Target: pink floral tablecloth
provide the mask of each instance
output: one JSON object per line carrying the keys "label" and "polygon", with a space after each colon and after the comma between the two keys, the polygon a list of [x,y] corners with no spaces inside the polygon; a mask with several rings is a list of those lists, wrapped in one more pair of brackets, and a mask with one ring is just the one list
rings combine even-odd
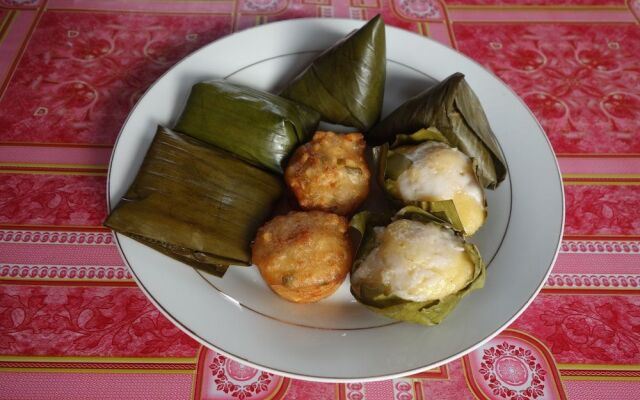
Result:
{"label": "pink floral tablecloth", "polygon": [[[0,0],[0,399],[335,399],[366,400],[474,399],[628,399],[640,397],[640,35],[640,0]],[[277,20],[310,16],[367,19],[380,12],[387,23],[424,35],[453,47],[485,65],[515,89],[541,121],[557,153],[565,184],[567,215],[561,253],[546,286],[527,311],[507,330],[468,356],[419,375],[373,383],[331,384],[302,382],[243,366],[199,345],[166,320],[137,287],[117,251],[110,232],[100,226],[106,214],[105,195],[106,169],[114,140],[133,103],[161,73],[190,52],[228,33]]]}

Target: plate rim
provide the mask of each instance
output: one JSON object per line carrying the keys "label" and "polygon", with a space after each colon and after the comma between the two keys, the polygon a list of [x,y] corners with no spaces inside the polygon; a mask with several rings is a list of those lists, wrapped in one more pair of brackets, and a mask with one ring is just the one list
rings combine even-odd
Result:
{"label": "plate rim", "polygon": [[[512,316],[484,339],[473,345],[433,363],[423,366],[389,374],[358,377],[322,377],[281,370],[257,363],[222,349],[216,345],[208,342],[199,336],[189,328],[180,322],[155,299],[136,273],[123,250],[119,239],[126,236],[111,230],[119,253],[133,277],[137,285],[145,295],[148,300],[168,319],[183,332],[205,347],[215,351],[233,360],[267,372],[289,378],[315,382],[336,383],[370,382],[397,378],[415,374],[426,370],[438,367],[458,359],[475,350],[494,338],[510,325],[528,308],[540,292],[552,271],[559,254],[565,225],[566,213],[566,205],[564,187],[557,157],[548,136],[539,121],[520,96],[508,85],[490,70],[453,47],[446,46],[436,40],[405,29],[386,24],[385,28],[399,31],[406,34],[414,35],[435,45],[455,52],[459,56],[488,73],[496,82],[504,87],[520,104],[529,115],[538,127],[544,138],[555,165],[555,177],[560,190],[561,217],[556,248],[542,280],[535,287],[522,307]],[[276,21],[230,33],[206,44],[185,56],[164,72],[150,85],[138,99],[128,114],[121,127],[115,140],[110,157],[106,183],[106,206],[107,216],[111,211],[111,177],[113,162],[118,144],[131,117],[147,94],[168,74],[192,57],[220,41],[238,37],[251,31],[263,29],[276,25],[285,25],[290,23],[333,21],[349,24],[356,22],[367,22],[346,18],[330,18],[308,17]]]}

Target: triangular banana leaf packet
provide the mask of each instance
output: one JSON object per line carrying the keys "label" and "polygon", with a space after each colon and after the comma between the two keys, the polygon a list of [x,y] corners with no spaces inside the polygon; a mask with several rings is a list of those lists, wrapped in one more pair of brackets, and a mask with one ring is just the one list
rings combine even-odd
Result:
{"label": "triangular banana leaf packet", "polygon": [[394,221],[401,219],[407,219],[425,224],[433,223],[449,229],[450,225],[422,209],[412,206],[407,206],[399,211],[395,216],[391,218],[365,211],[355,215],[350,222],[352,236],[359,238],[359,243],[351,273],[351,292],[354,297],[374,312],[394,319],[426,325],[436,325],[443,321],[462,299],[472,291],[483,287],[486,275],[486,267],[476,246],[464,241],[464,250],[474,265],[474,270],[472,276],[460,290],[437,300],[425,301],[412,301],[401,298],[391,292],[389,287],[377,280],[368,281],[364,280],[356,281],[354,277],[366,258],[375,250],[378,245],[375,229],[380,227],[385,228]]}
{"label": "triangular banana leaf packet", "polygon": [[458,72],[450,76],[438,84],[406,101],[374,127],[367,135],[368,144],[378,145],[393,142],[396,135],[414,133],[421,129],[433,127],[442,133],[450,145],[456,147],[475,161],[478,180],[483,187],[494,189],[505,179],[507,171],[504,157],[478,98],[466,81],[463,74]]}
{"label": "triangular banana leaf packet", "polygon": [[297,147],[311,138],[319,122],[320,115],[315,111],[303,105],[270,93],[220,80],[214,80],[194,84],[185,107],[174,129],[227,151],[255,165],[282,174],[285,160]]}
{"label": "triangular banana leaf packet", "polygon": [[382,108],[386,75],[386,59],[385,26],[382,18],[379,14],[361,28],[351,33],[320,54],[312,63],[281,91],[282,96],[304,104],[320,112],[324,121],[354,127],[361,131],[367,131],[378,121]]}
{"label": "triangular banana leaf packet", "polygon": [[[410,205],[419,207],[431,215],[448,224],[455,230],[466,236],[474,232],[467,232],[453,200],[427,201],[403,201],[399,189],[397,180],[403,172],[412,166],[412,161],[401,152],[395,150],[404,146],[412,146],[431,141],[441,143],[452,146],[446,137],[437,129],[429,126],[409,135],[399,134],[395,136],[393,143],[386,143],[373,149],[374,161],[377,167],[377,179],[380,186],[398,208]],[[477,165],[474,158],[474,166],[473,171],[479,182]],[[487,213],[486,198],[484,202],[485,218]]]}
{"label": "triangular banana leaf packet", "polygon": [[105,226],[141,242],[169,256],[194,267],[222,276],[229,265],[250,265],[250,243],[259,227],[268,217],[274,204],[283,193],[283,184],[280,177],[247,163],[228,153],[188,136],[159,126],[157,132],[134,181],[105,222]]}

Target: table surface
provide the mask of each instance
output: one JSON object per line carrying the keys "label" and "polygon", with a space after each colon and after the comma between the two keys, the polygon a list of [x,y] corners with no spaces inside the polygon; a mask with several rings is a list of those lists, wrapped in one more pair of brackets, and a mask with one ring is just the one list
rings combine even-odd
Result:
{"label": "table surface", "polygon": [[[0,399],[348,399],[352,400],[485,399],[614,399],[636,398],[640,388],[640,55],[640,0],[21,0],[0,0]],[[130,108],[149,85],[169,67],[195,49],[229,33],[277,20],[312,16],[367,19],[381,12],[387,23],[428,36],[461,51],[486,66],[516,90],[538,117],[553,144],[563,174],[566,198],[566,225],[560,255],[542,292],[524,314],[499,336],[469,355],[436,369],[405,378],[370,383],[334,384],[305,382],[273,375],[241,365],[199,345],[164,318],[137,287],[119,255],[110,232],[100,226],[106,215],[105,188],[107,167],[114,140]]]}

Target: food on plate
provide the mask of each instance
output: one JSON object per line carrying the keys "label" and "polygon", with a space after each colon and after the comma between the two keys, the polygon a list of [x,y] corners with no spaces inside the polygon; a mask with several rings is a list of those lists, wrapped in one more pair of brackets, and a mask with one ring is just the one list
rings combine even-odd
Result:
{"label": "food on plate", "polygon": [[445,318],[467,293],[483,286],[485,277],[485,266],[476,247],[468,243],[452,229],[438,221],[421,208],[409,206],[400,211],[391,221],[377,220],[369,213],[360,213],[355,216],[352,224],[363,236],[351,274],[351,290],[355,298],[376,312],[395,319],[429,325],[437,324]]}
{"label": "food on plate", "polygon": [[282,174],[284,167],[283,162],[296,147],[309,140],[315,131],[320,117],[317,112],[303,105],[266,92],[220,80],[214,80],[195,84],[192,88],[185,107],[174,129],[234,154],[250,163]]}
{"label": "food on plate", "polygon": [[134,181],[104,224],[113,229],[184,263],[222,276],[229,265],[250,265],[250,244],[258,228],[268,217],[273,205],[282,194],[284,187],[280,177],[249,164],[228,153],[193,138],[159,126],[157,132]]}
{"label": "food on plate", "polygon": [[496,138],[490,127],[486,116],[479,100],[461,73],[455,73],[443,81],[405,102],[372,129],[367,136],[368,143],[378,145],[394,142],[397,135],[410,135],[422,129],[435,128],[450,146],[457,148],[472,159],[478,180],[483,187],[494,189],[506,178],[506,163]]}
{"label": "food on plate", "polygon": [[310,303],[318,301],[330,295],[337,290],[351,268],[352,258],[351,244],[347,235],[348,223],[344,217],[319,211],[293,212],[283,216],[277,216],[259,229],[252,247],[252,260],[257,266],[263,278],[275,293],[287,300],[298,303]]}
{"label": "food on plate", "polygon": [[354,127],[363,132],[368,131],[379,119],[382,108],[386,73],[385,25],[379,14],[358,30],[351,33],[323,52],[291,82],[281,92],[282,96],[304,104],[320,112],[324,121]]}
{"label": "food on plate", "polygon": [[[353,296],[372,310],[387,317],[427,325],[439,324],[469,292],[484,286],[486,268],[476,247],[465,240],[482,226],[488,216],[484,188],[495,188],[506,176],[506,163],[481,105],[460,72],[405,102],[380,123],[386,73],[385,26],[379,15],[323,52],[277,95],[221,80],[195,83],[174,131],[160,126],[132,184],[106,220],[105,225],[181,262],[222,277],[229,266],[255,264],[266,283],[278,296],[295,303],[314,303],[333,294],[351,271],[350,285]],[[365,157],[366,143],[362,133],[339,133],[315,130],[320,120],[355,127],[368,135],[377,169],[377,183],[393,202],[365,203],[366,208],[381,207],[382,215],[366,211],[356,214],[349,223],[344,216],[353,214],[369,196],[371,174]],[[304,211],[293,211],[267,221],[286,184]],[[352,248],[353,237],[360,239],[356,255]]]}
{"label": "food on plate", "polygon": [[412,165],[401,173],[397,179],[397,186],[401,199],[405,201],[432,201],[452,200],[461,222],[464,232],[469,235],[473,235],[485,221],[486,215],[486,204],[483,191],[476,178],[471,159],[457,149],[439,142],[430,141],[416,146],[399,148],[395,150],[412,161]]}
{"label": "food on plate", "polygon": [[379,154],[379,164],[382,184],[387,193],[404,204],[413,204],[426,210],[452,225],[452,227],[468,236],[473,235],[484,223],[487,215],[485,194],[475,173],[473,161],[461,151],[448,145],[446,140],[436,129],[422,130],[412,135],[400,138],[389,148],[386,144]]}
{"label": "food on plate", "polygon": [[295,196],[301,208],[308,210],[319,210],[344,215],[350,214],[365,200],[369,191],[370,174],[364,154],[366,144],[361,133],[337,134],[333,132],[317,131],[312,140],[297,149],[291,158],[285,171],[285,181]]}
{"label": "food on plate", "polygon": [[385,285],[390,293],[403,299],[417,302],[438,300],[462,289],[471,279],[474,269],[473,262],[464,250],[462,239],[451,230],[434,223],[423,223],[405,219],[399,219],[384,227],[378,227],[374,229],[377,245],[362,262],[352,278],[355,287],[365,284]]}

